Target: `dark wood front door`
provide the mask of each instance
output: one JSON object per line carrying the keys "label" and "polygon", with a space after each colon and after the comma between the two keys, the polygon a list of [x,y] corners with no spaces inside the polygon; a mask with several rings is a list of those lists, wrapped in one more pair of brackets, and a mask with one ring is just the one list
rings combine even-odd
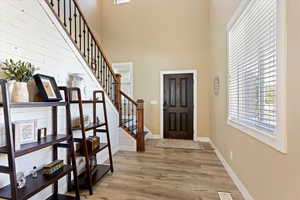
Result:
{"label": "dark wood front door", "polygon": [[193,139],[193,106],[194,102],[193,101],[194,97],[193,90],[193,74],[169,74],[164,76],[164,100],[163,111],[164,134],[164,138],[181,139]]}

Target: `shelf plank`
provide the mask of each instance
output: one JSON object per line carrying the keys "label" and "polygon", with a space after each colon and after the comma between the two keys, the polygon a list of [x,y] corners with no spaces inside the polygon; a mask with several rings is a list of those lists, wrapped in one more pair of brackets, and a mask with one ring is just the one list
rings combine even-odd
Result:
{"label": "shelf plank", "polygon": [[41,139],[41,141],[39,141],[31,143],[21,145],[21,149],[16,151],[15,153],[15,157],[23,156],[23,155],[48,147],[59,143],[65,141],[69,139],[69,136],[65,135],[50,135]]}
{"label": "shelf plank", "polygon": [[[96,165],[94,169],[92,171],[92,185],[94,185],[107,174],[110,170],[110,166],[108,165]],[[86,181],[87,181],[86,177],[86,173],[83,173],[78,177],[79,187],[85,189],[87,189],[88,185]]]}
{"label": "shelf plank", "polygon": [[[108,147],[108,144],[106,143],[100,143],[99,147],[89,154],[87,157],[90,158],[95,155],[99,152],[103,150],[107,147]],[[83,152],[76,152],[76,156],[85,156]]]}
{"label": "shelf plank", "polygon": [[[102,122],[100,123],[92,123],[92,124],[85,127],[85,131],[89,131],[95,129],[106,125],[107,124]],[[81,130],[81,127],[76,127],[71,129],[74,131]]]}
{"label": "shelf plank", "polygon": [[0,148],[0,153],[5,154],[9,153],[8,152],[7,146],[3,146],[1,147]]}
{"label": "shelf plank", "polygon": [[4,173],[9,174],[11,171],[12,170],[8,167],[4,166],[0,166],[0,173]]}
{"label": "shelf plank", "polygon": [[[62,106],[66,106],[67,104],[67,102],[22,102],[18,103],[14,102],[11,102],[10,106],[12,107],[10,108],[22,108],[39,107],[45,107]],[[3,107],[3,105],[4,104],[0,103],[0,107]]]}
{"label": "shelf plank", "polygon": [[58,194],[56,198],[54,195],[49,197],[49,198],[46,199],[48,200],[76,200],[76,198],[72,196],[66,195]]}
{"label": "shelf plank", "polygon": [[[42,170],[38,170],[38,177],[33,179],[31,175],[30,175],[26,177],[26,186],[23,188],[18,190],[17,194],[17,198],[18,200],[27,199],[31,197],[42,190],[55,182],[69,173],[73,170],[72,166],[68,165],[65,165],[62,170],[61,172],[60,172],[56,175],[52,177],[48,177],[43,175]],[[9,199],[11,199],[11,186],[9,185],[0,189],[0,198]]]}

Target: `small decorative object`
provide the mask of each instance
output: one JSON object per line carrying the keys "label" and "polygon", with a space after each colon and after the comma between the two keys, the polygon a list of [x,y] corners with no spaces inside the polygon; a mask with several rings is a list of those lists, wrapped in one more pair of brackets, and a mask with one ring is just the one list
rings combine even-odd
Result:
{"label": "small decorative object", "polygon": [[12,97],[15,82],[17,81],[14,80],[10,80],[7,82],[8,86],[9,96],[11,100],[13,96]]}
{"label": "small decorative object", "polygon": [[[9,96],[10,99],[12,99],[12,93],[14,88],[15,80],[11,80],[7,81]],[[0,102],[2,102],[2,95],[0,95]],[[1,92],[1,88],[0,90]]]}
{"label": "small decorative object", "polygon": [[23,172],[19,172],[16,174],[17,180],[17,188],[20,189],[26,186],[26,180],[25,176]]}
{"label": "small decorative object", "polygon": [[63,160],[57,160],[47,165],[43,168],[43,174],[47,176],[52,176],[54,175],[62,169],[64,165]]}
{"label": "small decorative object", "polygon": [[77,171],[78,175],[82,174],[85,170],[85,161],[84,157],[78,157],[77,159],[76,157],[76,161]]}
{"label": "small decorative object", "polygon": [[[92,152],[99,147],[100,143],[100,138],[97,136],[91,136],[87,138],[86,141],[87,146],[88,150],[88,153],[91,153]],[[84,143],[82,140],[80,143],[80,151],[82,151],[82,146],[83,148]]]}
{"label": "small decorative object", "polygon": [[40,94],[40,93],[37,87],[36,83],[34,79],[33,79],[29,81],[27,85],[29,94],[29,101],[32,102],[43,102],[44,100]]}
{"label": "small decorative object", "polygon": [[[82,93],[82,98],[86,98],[86,88],[84,82],[85,84],[84,79],[84,74],[78,73],[74,73],[69,75],[70,77],[71,88],[72,87],[76,87],[80,89]],[[78,100],[77,92],[72,92],[72,96],[71,99],[74,100]]]}
{"label": "small decorative object", "polygon": [[48,76],[40,74],[37,74],[33,76],[40,94],[44,101],[50,102],[53,101],[58,101],[62,100],[62,97],[59,90],[55,80],[53,77]]}
{"label": "small decorative object", "polygon": [[10,92],[11,90],[11,98],[13,102],[28,102],[29,100],[29,95],[28,91],[27,84],[32,78],[34,73],[38,69],[34,67],[31,63],[27,62],[19,61],[16,62],[11,59],[10,60],[6,60],[2,65],[4,66],[0,68],[4,71],[4,72],[8,80],[14,81],[16,82],[10,82],[9,89]]}
{"label": "small decorative object", "polygon": [[47,136],[47,128],[41,128],[39,129],[38,130],[38,141],[41,141],[41,139]]}
{"label": "small decorative object", "polygon": [[[72,125],[74,129],[78,129],[82,127],[81,126],[80,117],[78,117],[72,120]],[[86,115],[84,117],[84,122],[85,126],[91,125],[90,124],[90,116]]]}
{"label": "small decorative object", "polygon": [[97,161],[96,156],[94,156],[91,158],[90,165],[90,169],[92,169],[97,165]]}
{"label": "small decorative object", "polygon": [[31,174],[33,178],[37,178],[38,174],[37,173],[37,168],[38,167],[34,166]]}
{"label": "small decorative object", "polygon": [[36,141],[36,127],[37,121],[35,120],[28,120],[26,121],[22,121],[14,122],[13,124],[13,128],[15,144],[15,150],[20,150],[21,144],[24,144],[34,142]]}
{"label": "small decorative object", "polygon": [[214,78],[214,92],[215,96],[218,96],[219,95],[220,83],[219,77],[218,76]]}
{"label": "small decorative object", "polygon": [[99,124],[100,123],[100,119],[97,115],[96,119],[96,123]]}

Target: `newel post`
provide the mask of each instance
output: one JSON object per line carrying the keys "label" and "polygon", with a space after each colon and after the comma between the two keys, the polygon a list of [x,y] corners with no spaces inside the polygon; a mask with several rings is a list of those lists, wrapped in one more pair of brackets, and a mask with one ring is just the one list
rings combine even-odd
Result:
{"label": "newel post", "polygon": [[121,75],[119,74],[115,74],[116,78],[115,83],[115,105],[118,111],[120,112],[121,106]]}
{"label": "newel post", "polygon": [[140,99],[138,99],[137,102],[137,132],[136,136],[137,148],[137,152],[144,152],[145,150],[145,146],[144,123],[144,100]]}

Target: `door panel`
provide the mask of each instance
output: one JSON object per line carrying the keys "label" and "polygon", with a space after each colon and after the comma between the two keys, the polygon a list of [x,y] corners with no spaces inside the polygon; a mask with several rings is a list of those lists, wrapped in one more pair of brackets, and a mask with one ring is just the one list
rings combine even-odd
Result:
{"label": "door panel", "polygon": [[183,139],[193,139],[193,93],[193,74],[169,74],[164,76],[164,116],[163,114],[164,120],[163,119],[164,126],[164,138]]}

